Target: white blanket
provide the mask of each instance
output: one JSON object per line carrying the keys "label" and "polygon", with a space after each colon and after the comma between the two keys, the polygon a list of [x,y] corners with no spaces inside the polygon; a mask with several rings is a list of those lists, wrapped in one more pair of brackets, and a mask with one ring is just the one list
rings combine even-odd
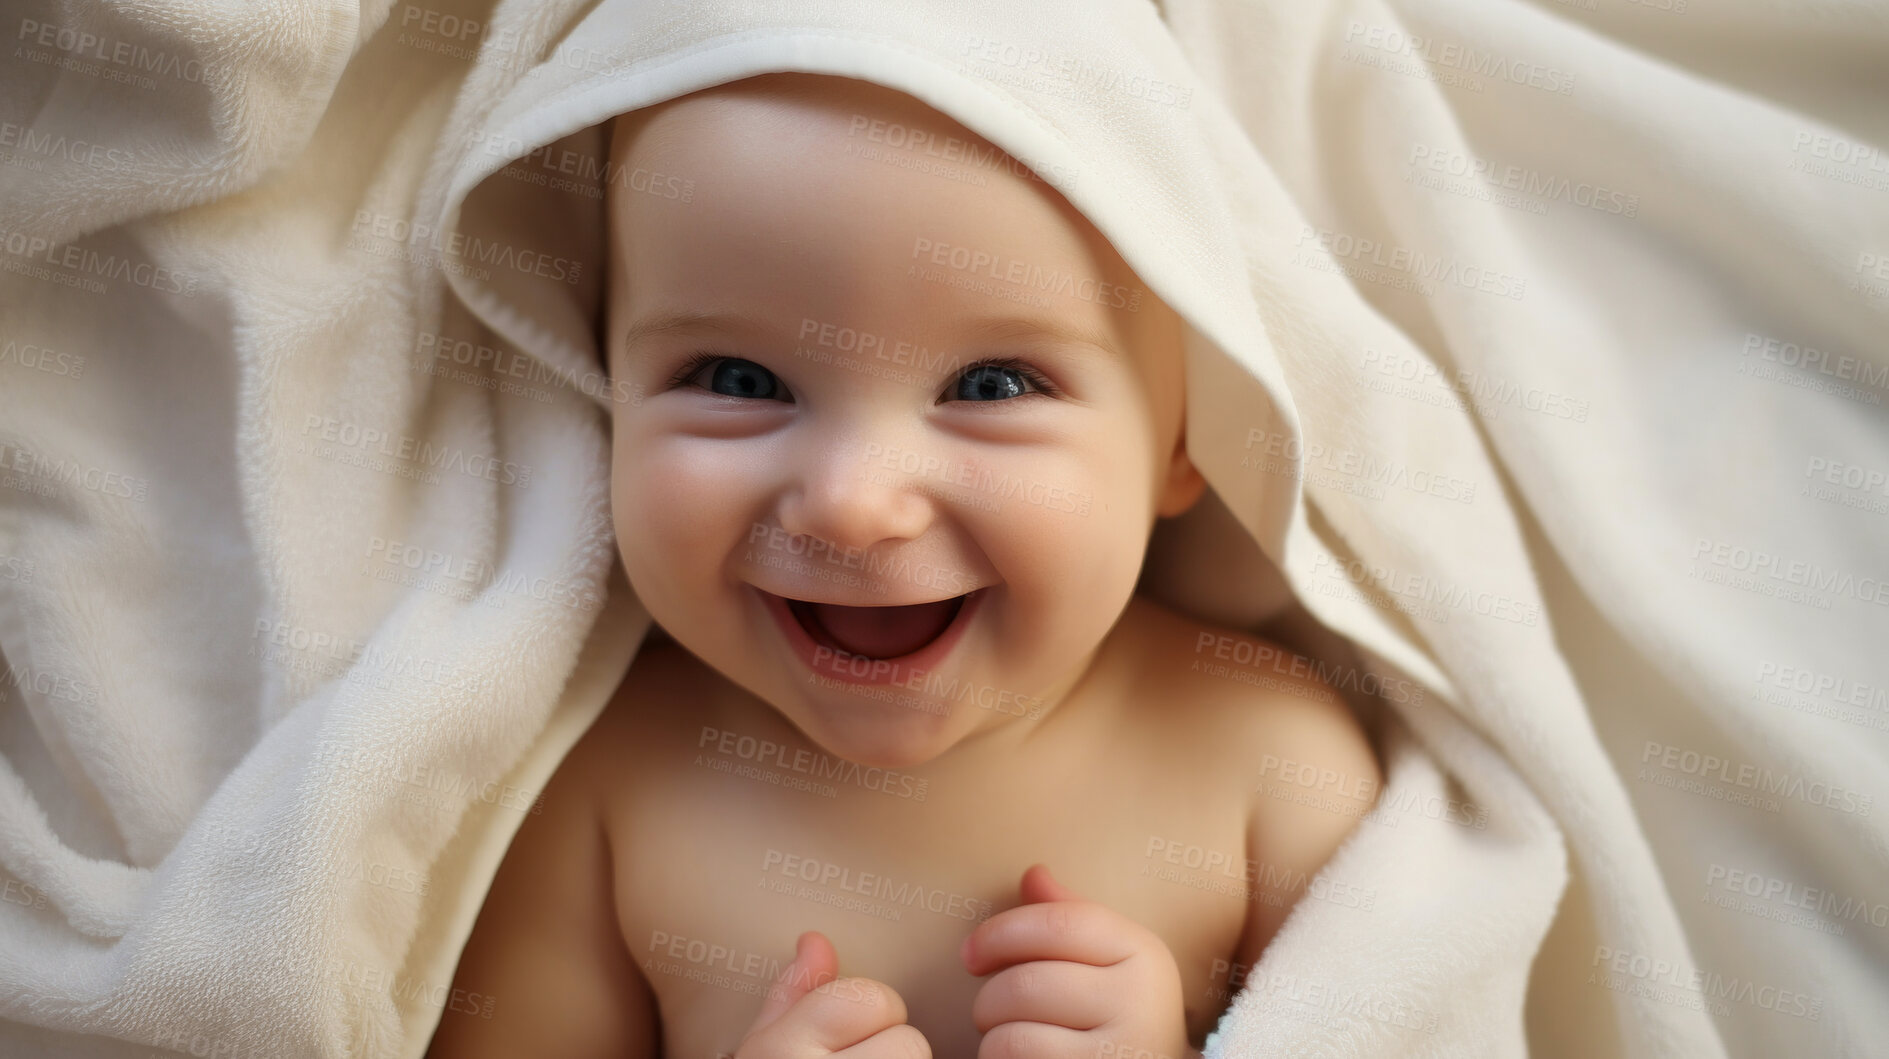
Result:
{"label": "white blanket", "polygon": [[[604,417],[615,392],[594,370],[601,123],[615,113],[743,75],[787,68],[865,78],[917,95],[1048,175],[1188,323],[1188,446],[1214,490],[1199,512],[1158,532],[1145,589],[1199,616],[1317,646],[1343,690],[1379,717],[1388,776],[1380,807],[1329,867],[1371,901],[1304,900],[1240,990],[1209,1055],[1861,1055],[1889,1037],[1889,846],[1882,820],[1889,703],[1889,153],[1884,10],[1828,0],[1789,4],[1421,2],[1262,5],[1246,0],[779,4],[592,2],[238,4],[39,5],[7,24],[0,74],[0,1034],[5,1055],[419,1056],[440,1015],[496,1002],[450,989],[454,964],[504,848],[562,755],[604,705],[649,623],[612,568]],[[1268,659],[1226,658],[1232,678],[1264,679]]]}

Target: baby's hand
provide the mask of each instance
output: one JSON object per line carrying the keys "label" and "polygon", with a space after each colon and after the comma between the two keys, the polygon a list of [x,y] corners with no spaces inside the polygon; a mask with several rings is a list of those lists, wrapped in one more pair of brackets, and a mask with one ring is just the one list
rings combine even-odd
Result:
{"label": "baby's hand", "polygon": [[1044,865],[1030,867],[1021,878],[1022,905],[992,917],[972,932],[961,948],[961,958],[972,975],[998,973],[981,987],[971,1009],[976,1028],[984,1034],[977,1059],[1093,1059],[1097,1056],[1155,1056],[1167,1059],[1199,1059],[1186,1036],[1179,971],[1171,952],[1156,934],[1099,903],[1085,900],[1053,879]]}
{"label": "baby's hand", "polygon": [[770,989],[762,1009],[735,1052],[735,1059],[814,1059],[845,1051],[849,1059],[931,1059],[930,1045],[918,1030],[906,1024],[907,1010],[902,998],[886,984],[863,978],[837,978],[838,959],[831,942],[818,932],[808,931],[797,939],[796,957],[786,970],[783,981]]}

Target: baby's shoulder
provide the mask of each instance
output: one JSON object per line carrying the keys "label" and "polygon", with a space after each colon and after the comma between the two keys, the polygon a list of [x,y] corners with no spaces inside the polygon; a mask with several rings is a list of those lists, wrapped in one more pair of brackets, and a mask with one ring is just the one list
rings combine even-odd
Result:
{"label": "baby's shoulder", "polygon": [[[1382,768],[1363,726],[1328,679],[1332,669],[1263,637],[1202,622],[1152,603],[1143,606],[1140,666],[1147,700],[1178,722],[1181,745],[1200,762],[1188,781],[1193,790],[1209,782],[1211,795],[1223,797],[1227,813],[1239,813],[1250,877],[1269,897],[1252,903],[1235,957],[1235,967],[1255,967],[1268,944],[1315,879],[1376,803]],[[1171,688],[1165,700],[1156,697],[1162,683]]]}

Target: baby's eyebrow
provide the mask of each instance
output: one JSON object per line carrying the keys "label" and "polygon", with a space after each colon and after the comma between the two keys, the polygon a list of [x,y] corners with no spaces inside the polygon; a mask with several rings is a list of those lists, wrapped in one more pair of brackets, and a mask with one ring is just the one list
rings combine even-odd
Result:
{"label": "baby's eyebrow", "polygon": [[975,318],[964,326],[964,334],[974,340],[997,341],[1035,337],[1047,337],[1066,343],[1088,347],[1112,356],[1125,359],[1125,355],[1108,335],[1092,327],[1061,318],[1015,315]]}
{"label": "baby's eyebrow", "polygon": [[642,340],[664,334],[689,331],[715,331],[730,332],[745,331],[761,333],[770,329],[767,321],[757,316],[739,312],[708,312],[688,310],[680,310],[657,313],[630,326],[624,334],[625,346],[631,346]]}
{"label": "baby's eyebrow", "polygon": [[[1121,359],[1127,358],[1110,336],[1094,328],[1074,321],[1051,317],[1024,315],[1003,315],[975,318],[961,324],[958,337],[969,343],[1002,341],[1039,337],[1088,348]],[[737,311],[672,310],[656,313],[631,325],[623,335],[626,348],[646,339],[666,334],[695,331],[744,332],[764,335],[775,328],[765,318]]]}

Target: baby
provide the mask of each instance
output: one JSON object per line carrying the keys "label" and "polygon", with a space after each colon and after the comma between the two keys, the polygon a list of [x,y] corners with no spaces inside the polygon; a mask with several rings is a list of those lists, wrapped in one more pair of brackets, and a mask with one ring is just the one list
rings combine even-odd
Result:
{"label": "baby", "polygon": [[[500,866],[457,971],[457,985],[495,998],[489,1019],[447,1014],[431,1045],[432,1057],[1007,1057],[1193,1057],[1292,906],[1372,802],[1380,768],[1361,727],[1328,688],[1307,678],[1288,693],[1197,671],[1207,645],[1251,637],[1192,621],[1134,592],[1155,518],[1183,514],[1206,488],[1184,449],[1182,324],[1055,188],[959,124],[904,94],[850,79],[780,73],[726,84],[618,118],[612,165],[691,181],[687,199],[612,188],[606,329],[609,370],[644,395],[615,407],[611,490],[620,553],[629,581],[657,624],[614,699],[561,765]],[[1343,779],[1318,806],[1264,794],[1261,759]]]}

